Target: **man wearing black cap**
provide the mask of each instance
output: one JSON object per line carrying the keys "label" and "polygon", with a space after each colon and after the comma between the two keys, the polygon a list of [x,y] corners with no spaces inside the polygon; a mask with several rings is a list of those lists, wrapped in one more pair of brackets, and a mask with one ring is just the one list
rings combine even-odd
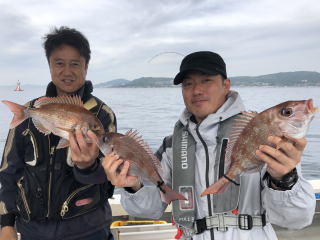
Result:
{"label": "man wearing black cap", "polygon": [[[172,205],[174,219],[183,238],[196,240],[219,239],[278,239],[270,223],[284,227],[298,229],[310,224],[314,215],[315,200],[312,187],[296,170],[306,143],[305,139],[295,139],[282,145],[280,151],[265,145],[260,146],[257,156],[267,163],[267,173],[265,168],[259,172],[244,175],[235,179],[228,179],[233,182],[221,194],[200,196],[207,187],[224,175],[225,171],[228,167],[225,161],[225,152],[231,127],[236,116],[245,110],[243,103],[238,93],[230,90],[230,81],[227,77],[226,67],[224,61],[218,54],[206,51],[192,53],[184,58],[180,67],[180,71],[174,79],[174,85],[182,84],[182,93],[186,108],[174,128],[173,135],[166,137],[156,154],[161,161],[163,172],[163,180],[175,190],[183,194],[188,200],[173,201]],[[120,175],[115,172],[116,166],[123,162],[115,155],[106,156],[103,166],[111,182],[118,187],[123,187],[121,198],[122,205],[130,215],[139,217],[160,218],[167,205],[161,201],[161,194],[157,187],[145,186],[135,179],[126,175],[130,164],[126,163]],[[275,145],[282,139],[272,136],[268,140]]]}

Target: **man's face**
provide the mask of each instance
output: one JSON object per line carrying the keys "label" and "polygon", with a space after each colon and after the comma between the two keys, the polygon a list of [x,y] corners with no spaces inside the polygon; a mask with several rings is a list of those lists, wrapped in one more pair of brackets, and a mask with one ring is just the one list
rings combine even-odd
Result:
{"label": "man's face", "polygon": [[222,75],[207,75],[200,72],[192,72],[186,75],[182,83],[182,93],[186,107],[195,117],[198,123],[200,122],[208,116],[209,114],[214,113],[221,107],[226,100],[226,97],[229,92],[230,88],[230,80],[228,79],[223,80]]}
{"label": "man's face", "polygon": [[49,64],[51,76],[52,80],[55,85],[57,89],[57,95],[69,95],[75,92],[82,87],[85,81],[86,76],[87,72],[87,65],[84,57],[80,55],[79,51],[75,48],[68,45],[63,45],[53,50],[49,59]]}

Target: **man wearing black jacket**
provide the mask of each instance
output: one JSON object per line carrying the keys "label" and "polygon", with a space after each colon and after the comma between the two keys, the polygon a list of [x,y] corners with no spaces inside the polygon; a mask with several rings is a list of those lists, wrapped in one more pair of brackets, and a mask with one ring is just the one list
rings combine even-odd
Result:
{"label": "man wearing black jacket", "polygon": [[[114,187],[106,177],[101,177],[100,171],[102,171],[98,147],[85,141],[82,133],[79,129],[69,137],[70,148],[56,149],[60,138],[52,134],[46,136],[38,131],[31,120],[27,119],[17,127],[9,131],[3,155],[0,172],[0,181],[1,185],[0,194],[1,227],[0,240],[17,240],[17,235],[14,225],[21,236],[22,240],[109,240],[113,239],[110,229],[110,225],[112,216],[108,198],[112,196]],[[92,94],[92,85],[90,81],[85,81],[91,52],[88,40],[78,30],[62,27],[46,35],[44,39],[44,46],[50,70],[52,80],[47,87],[46,96],[51,97],[67,95],[79,95],[82,99],[84,106],[98,117],[102,123],[106,132],[116,132],[116,119],[112,110],[104,103]],[[88,135],[92,140],[95,136],[89,130]],[[32,107],[36,98],[27,104]]]}

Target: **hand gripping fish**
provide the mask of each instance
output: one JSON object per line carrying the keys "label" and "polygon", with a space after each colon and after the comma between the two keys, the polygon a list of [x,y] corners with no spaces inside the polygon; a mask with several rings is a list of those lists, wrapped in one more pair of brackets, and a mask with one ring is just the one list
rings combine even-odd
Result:
{"label": "hand gripping fish", "polygon": [[146,142],[139,135],[137,131],[130,130],[123,135],[119,133],[107,133],[106,136],[100,144],[100,149],[103,153],[105,155],[113,152],[120,156],[123,160],[128,160],[130,164],[129,172],[128,174],[132,176],[138,176],[145,180],[151,182],[159,188],[161,192],[161,197],[164,202],[169,203],[174,200],[187,200],[184,196],[176,192],[166,185],[163,180],[160,174],[161,170],[161,164],[157,157],[153,154],[150,148]]}
{"label": "hand gripping fish", "polygon": [[[81,99],[79,96],[61,96],[52,98],[46,97],[42,97],[35,101],[33,107],[27,107],[5,100],[1,102],[6,104],[14,114],[13,120],[10,125],[10,129],[14,128],[28,118],[31,118],[36,128],[45,135],[52,133],[61,137],[56,149],[69,147],[69,133],[73,133],[77,129],[81,129],[84,134],[89,130],[93,131],[98,136],[98,146],[101,152],[105,155],[113,151],[123,158],[130,161],[130,173],[149,180],[159,187],[164,196],[164,200],[168,203],[176,199],[186,200],[181,194],[177,193],[164,183],[158,172],[160,164],[160,162],[153,154],[147,144],[142,138],[137,136],[137,132],[133,131],[129,131],[124,135],[117,133],[106,133],[99,119],[92,113],[85,108]],[[86,140],[91,141],[88,137]]]}
{"label": "hand gripping fish", "polygon": [[[307,100],[295,101],[287,101],[272,107],[260,113],[252,112],[244,112],[237,118],[231,132],[226,150],[225,162],[229,168],[226,174],[213,184],[206,189],[201,195],[214,194],[223,192],[226,187],[231,183],[237,184],[234,179],[238,176],[244,173],[254,172],[258,171],[263,167],[265,163],[257,158],[255,154],[256,151],[261,144],[270,145],[267,140],[270,135],[282,137],[289,136],[296,138],[301,138],[305,136],[309,127],[310,123],[313,118],[315,113],[318,109],[314,107],[312,99]],[[280,146],[275,146],[278,150],[282,144],[280,142]]]}
{"label": "hand gripping fish", "polygon": [[[61,138],[57,146],[57,149],[69,146],[69,133],[73,133],[76,129],[80,129],[85,133],[89,130],[93,131],[98,137],[102,137],[105,135],[105,131],[99,119],[92,113],[85,108],[81,99],[79,96],[61,96],[59,97],[42,97],[36,100],[33,107],[28,107],[4,100],[2,102],[7,105],[14,114],[13,120],[10,125],[10,129],[14,128],[28,118],[31,118],[36,128],[45,135],[52,133],[61,137]],[[85,140],[89,141],[89,137]]]}

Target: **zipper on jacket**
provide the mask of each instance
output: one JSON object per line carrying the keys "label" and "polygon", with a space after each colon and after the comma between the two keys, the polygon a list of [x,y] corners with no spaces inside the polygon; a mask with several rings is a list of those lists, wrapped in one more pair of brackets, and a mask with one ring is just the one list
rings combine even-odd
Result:
{"label": "zipper on jacket", "polygon": [[[206,183],[206,187],[208,188],[210,184],[209,181],[209,156],[208,147],[204,140],[203,139],[199,131],[199,129],[200,123],[196,125],[196,132],[203,146],[204,146],[206,158],[206,169],[205,173]],[[213,212],[212,214],[211,198],[209,193],[207,196],[207,200],[208,204],[209,215],[212,216]],[[214,234],[213,229],[210,229],[211,239],[213,240],[214,238]]]}
{"label": "zipper on jacket", "polygon": [[33,143],[35,159],[38,159],[38,147],[35,136],[34,135],[30,129],[28,128],[22,132],[23,137],[24,136],[27,136],[29,134],[31,138],[32,143]]}
{"label": "zipper on jacket", "polygon": [[52,169],[53,163],[55,148],[55,146],[51,147],[50,138],[48,135],[49,147],[49,152],[50,157],[49,166],[49,179],[48,184],[49,182],[48,189],[48,199],[47,206],[48,204],[47,213],[46,217],[48,218],[50,215],[51,203],[51,199],[52,183],[53,167]]}
{"label": "zipper on jacket", "polygon": [[61,217],[65,217],[63,216],[69,211],[69,207],[68,205],[71,200],[75,195],[81,191],[86,189],[94,185],[92,184],[88,184],[90,185],[87,185],[77,189],[71,193],[68,197],[64,202],[61,209],[60,213]]}
{"label": "zipper on jacket", "polygon": [[30,218],[31,211],[27,200],[25,191],[22,185],[23,177],[22,178],[21,177],[17,183],[18,186],[20,190],[20,194],[22,198],[25,209],[28,215],[28,220],[29,222]]}

